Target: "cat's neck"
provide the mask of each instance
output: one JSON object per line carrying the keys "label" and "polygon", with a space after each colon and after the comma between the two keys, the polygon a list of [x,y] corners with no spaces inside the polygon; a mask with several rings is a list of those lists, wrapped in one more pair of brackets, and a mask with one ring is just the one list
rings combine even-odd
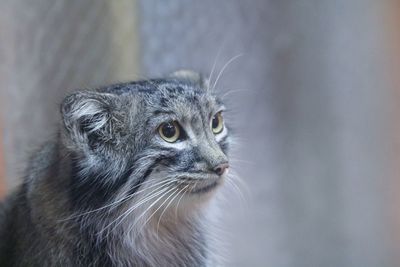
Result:
{"label": "cat's neck", "polygon": [[[116,230],[110,240],[108,249],[112,255],[120,255],[115,260],[127,259],[125,261],[135,265],[140,265],[138,260],[150,266],[170,266],[174,262],[173,266],[202,266],[208,256],[206,237],[203,227],[204,218],[200,219],[198,216],[190,218],[180,218],[172,220],[174,215],[166,213],[160,221],[157,215],[144,225],[138,225],[133,229],[129,223],[123,226],[124,229]],[[115,246],[114,238],[118,240],[119,245]]]}

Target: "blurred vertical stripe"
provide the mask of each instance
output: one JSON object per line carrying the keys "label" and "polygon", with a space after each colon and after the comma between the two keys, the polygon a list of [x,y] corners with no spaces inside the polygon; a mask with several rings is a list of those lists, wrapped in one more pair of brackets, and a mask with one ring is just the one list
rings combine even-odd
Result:
{"label": "blurred vertical stripe", "polygon": [[62,98],[67,92],[80,88],[90,88],[112,82],[137,78],[139,73],[136,13],[136,1],[128,0],[117,1],[97,0],[61,0],[57,1],[47,0],[38,1],[20,0],[6,0],[1,2],[0,15],[0,97],[6,100],[2,106],[4,117],[3,125],[4,129],[3,134],[6,168],[7,188],[12,189],[19,183],[25,169],[28,156],[44,142],[52,138],[59,120],[58,105]]}
{"label": "blurred vertical stripe", "polygon": [[400,124],[399,120],[400,116],[400,33],[399,29],[400,23],[400,1],[395,0],[391,0],[387,6],[387,25],[389,30],[388,33],[388,57],[389,65],[391,68],[390,76],[393,89],[393,103],[394,111],[392,114],[392,134],[393,150],[391,155],[393,158],[393,167],[392,184],[390,193],[391,199],[391,208],[393,212],[393,221],[395,233],[395,253],[392,253],[397,256],[397,261],[400,265],[400,195],[399,191],[400,187]]}
{"label": "blurred vertical stripe", "polygon": [[[6,191],[5,182],[5,172],[4,159],[3,140],[2,136],[3,130],[1,116],[0,118],[0,201],[4,196]],[[0,114],[1,115],[1,112]]]}
{"label": "blurred vertical stripe", "polygon": [[128,0],[122,0],[118,1],[112,1],[106,2],[109,6],[111,28],[110,33],[112,52],[112,67],[116,80],[121,81],[142,78],[139,68],[139,61],[138,18],[138,14],[136,6],[136,1]]}

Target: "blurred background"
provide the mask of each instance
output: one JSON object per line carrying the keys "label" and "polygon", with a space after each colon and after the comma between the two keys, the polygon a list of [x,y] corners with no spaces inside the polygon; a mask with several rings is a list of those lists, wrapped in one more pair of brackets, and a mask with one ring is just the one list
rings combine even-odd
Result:
{"label": "blurred background", "polygon": [[222,239],[226,245],[226,266],[276,266],[280,267],[341,266],[370,267],[399,266],[400,238],[400,179],[400,72],[400,2],[387,0],[337,0],[333,1],[305,0],[280,1],[266,0],[243,1],[239,0],[204,1],[170,0],[123,0],[117,1],[95,0],[0,0],[0,195],[4,196],[20,183],[28,156],[39,145],[52,137],[59,119],[58,106],[64,94],[78,88],[89,88],[108,83],[161,76],[177,69],[193,69],[209,75],[215,62],[214,78],[224,69],[217,86],[232,109],[229,118],[239,139],[231,162],[245,185],[239,185],[246,201],[233,188],[226,188],[221,216]]}

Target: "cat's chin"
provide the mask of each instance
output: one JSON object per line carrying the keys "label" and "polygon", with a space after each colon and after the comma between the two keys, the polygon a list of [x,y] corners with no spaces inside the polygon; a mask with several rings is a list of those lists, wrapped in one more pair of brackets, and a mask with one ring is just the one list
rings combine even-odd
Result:
{"label": "cat's chin", "polygon": [[191,194],[204,194],[209,193],[213,191],[218,187],[221,182],[220,180],[214,180],[204,185],[201,185],[197,186],[190,191]]}
{"label": "cat's chin", "polygon": [[224,178],[225,177],[219,177],[217,178],[210,178],[205,180],[204,182],[196,183],[195,184],[188,192],[190,196],[204,196],[209,195],[217,191],[221,184],[223,184]]}

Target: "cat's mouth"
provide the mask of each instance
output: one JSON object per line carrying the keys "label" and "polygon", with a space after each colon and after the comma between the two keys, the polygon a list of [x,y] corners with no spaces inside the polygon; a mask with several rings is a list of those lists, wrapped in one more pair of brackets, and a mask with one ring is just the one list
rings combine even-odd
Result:
{"label": "cat's mouth", "polygon": [[214,180],[216,181],[212,181],[212,182],[205,185],[197,186],[190,190],[190,193],[194,194],[198,194],[207,193],[211,191],[216,188],[219,184],[218,180]]}
{"label": "cat's mouth", "polygon": [[220,185],[222,181],[222,177],[212,177],[199,179],[195,179],[187,177],[184,177],[183,180],[186,180],[185,181],[182,186],[189,185],[190,185],[187,191],[192,194],[202,194],[210,192],[215,189]]}

